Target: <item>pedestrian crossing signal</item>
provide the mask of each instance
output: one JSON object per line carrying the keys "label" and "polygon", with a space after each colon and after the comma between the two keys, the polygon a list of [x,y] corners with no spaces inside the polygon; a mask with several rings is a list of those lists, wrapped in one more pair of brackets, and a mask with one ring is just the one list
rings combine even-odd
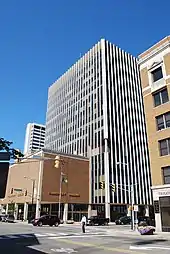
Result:
{"label": "pedestrian crossing signal", "polygon": [[105,182],[103,181],[99,183],[99,189],[104,189],[105,187]]}

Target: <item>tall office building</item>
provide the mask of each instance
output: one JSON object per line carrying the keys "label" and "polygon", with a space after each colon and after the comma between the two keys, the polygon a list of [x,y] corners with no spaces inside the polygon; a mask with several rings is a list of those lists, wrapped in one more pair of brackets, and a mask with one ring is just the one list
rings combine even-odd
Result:
{"label": "tall office building", "polygon": [[[143,103],[137,59],[106,40],[102,39],[49,88],[46,122],[46,133],[45,148],[61,151],[67,153],[75,153],[90,157],[91,168],[90,203],[104,211],[106,216],[112,218],[115,211],[122,212],[127,209],[127,204],[130,204],[130,196],[129,187],[132,183],[134,194],[134,200],[135,204],[140,204],[151,205],[150,172]],[[105,188],[100,190],[100,182],[105,181]],[[112,184],[116,184],[116,191],[112,192]]]}
{"label": "tall office building", "polygon": [[45,125],[43,125],[35,123],[28,123],[27,125],[25,138],[24,151],[24,155],[27,155],[33,152],[42,148],[44,148],[45,138]]}
{"label": "tall office building", "polygon": [[154,45],[139,56],[139,60],[143,93],[147,128],[149,148],[151,169],[153,196],[155,207],[155,214],[157,230],[170,231],[170,217],[169,213],[170,207],[170,35]]}

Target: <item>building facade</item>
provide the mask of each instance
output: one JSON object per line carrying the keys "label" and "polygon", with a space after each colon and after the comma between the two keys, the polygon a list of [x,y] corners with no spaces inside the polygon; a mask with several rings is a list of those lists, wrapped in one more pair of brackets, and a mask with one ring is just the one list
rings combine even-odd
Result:
{"label": "building facade", "polygon": [[[151,201],[150,178],[150,171],[145,121],[141,85],[137,59],[106,40],[102,39],[80,59],[49,88],[46,122],[46,132],[45,147],[49,149],[53,149],[67,153],[78,154],[90,157],[90,166],[91,170],[90,181],[91,185],[90,194],[90,203],[97,206],[104,208],[106,217],[112,218],[115,211],[124,212],[127,210],[127,204],[131,203],[129,190],[130,185],[133,187],[134,199],[135,204],[144,205],[149,205],[153,202]],[[100,182],[104,181],[105,185],[105,189],[100,189]],[[114,183],[117,190],[114,193],[110,187]]]}
{"label": "building facade", "polygon": [[[36,219],[43,213],[58,215],[59,209],[59,203],[60,205],[60,217],[65,221],[72,218],[76,221],[80,220],[83,214],[88,214],[89,194],[89,159],[81,156],[58,153],[43,149],[42,151],[36,152],[28,158],[23,160],[19,163],[12,165],[9,170],[6,192],[5,198],[0,201],[1,207],[6,207],[6,213],[12,213],[15,215],[15,219],[22,219],[26,220],[31,217],[36,215]],[[56,169],[55,158],[57,156],[58,165]],[[62,182],[61,179],[61,174],[62,176]]]}
{"label": "building facade", "polygon": [[148,139],[150,160],[151,167],[152,183],[153,197],[155,205],[155,214],[157,230],[163,230],[165,231],[170,230],[170,218],[169,214],[170,204],[170,127],[170,58],[170,36],[168,36],[147,50],[139,56],[139,60],[143,93],[144,103],[146,118]]}
{"label": "building facade", "polygon": [[24,155],[27,155],[35,151],[37,151],[42,148],[44,148],[45,138],[45,125],[43,125],[35,123],[28,123],[26,129],[25,141],[24,146]]}

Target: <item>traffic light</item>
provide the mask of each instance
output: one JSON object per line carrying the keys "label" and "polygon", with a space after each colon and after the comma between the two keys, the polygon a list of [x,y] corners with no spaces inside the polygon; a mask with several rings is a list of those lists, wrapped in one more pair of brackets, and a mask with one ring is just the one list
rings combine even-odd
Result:
{"label": "traffic light", "polygon": [[115,184],[111,184],[112,193],[113,192],[117,191],[116,190],[116,185]]}
{"label": "traffic light", "polygon": [[62,176],[62,183],[67,183],[68,181],[66,176]]}
{"label": "traffic light", "polygon": [[101,182],[99,182],[99,189],[104,189],[105,187],[105,182],[103,181]]}
{"label": "traffic light", "polygon": [[19,149],[16,149],[15,156],[17,164],[18,163],[21,161],[21,155],[22,155]]}
{"label": "traffic light", "polygon": [[56,156],[55,159],[54,166],[55,168],[59,168],[60,161],[60,157],[58,156]]}

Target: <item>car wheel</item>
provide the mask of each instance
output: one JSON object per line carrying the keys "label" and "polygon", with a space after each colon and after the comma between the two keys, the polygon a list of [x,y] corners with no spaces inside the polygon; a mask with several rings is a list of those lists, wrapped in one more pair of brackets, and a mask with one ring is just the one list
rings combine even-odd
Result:
{"label": "car wheel", "polygon": [[42,222],[39,222],[38,225],[39,226],[41,227],[43,224]]}
{"label": "car wheel", "polygon": [[57,222],[55,222],[54,226],[57,227],[59,226],[59,223]]}

